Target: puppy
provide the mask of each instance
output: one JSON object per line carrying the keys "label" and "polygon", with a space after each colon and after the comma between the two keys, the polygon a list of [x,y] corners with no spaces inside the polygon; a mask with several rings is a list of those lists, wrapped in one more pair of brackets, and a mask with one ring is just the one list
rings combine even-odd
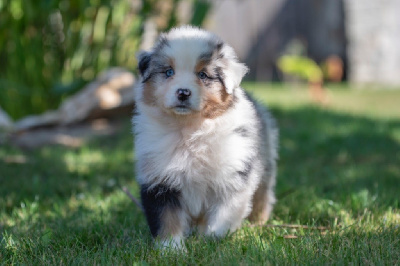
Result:
{"label": "puppy", "polygon": [[240,88],[240,83],[248,68],[239,62],[233,49],[213,34],[197,28],[186,26],[173,29],[169,32],[161,35],[153,49],[147,52],[141,52],[138,57],[138,66],[141,77],[140,83],[135,89],[137,112],[133,119],[135,138],[137,180],[141,187],[141,198],[150,230],[152,235],[161,246],[183,247],[182,238],[194,229],[203,234],[210,236],[221,237],[236,230],[247,216],[250,221],[263,223],[267,220],[275,202],[274,192],[276,169],[278,130],[271,115]]}

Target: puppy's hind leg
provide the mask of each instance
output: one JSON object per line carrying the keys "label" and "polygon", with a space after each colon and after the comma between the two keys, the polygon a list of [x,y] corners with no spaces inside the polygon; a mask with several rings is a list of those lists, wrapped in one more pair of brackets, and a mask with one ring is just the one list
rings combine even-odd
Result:
{"label": "puppy's hind leg", "polygon": [[180,193],[178,190],[172,189],[162,185],[159,185],[154,187],[142,186],[141,191],[141,197],[147,220],[152,235],[155,239],[157,248],[165,248],[184,249],[183,238],[184,234],[187,229],[187,218],[185,212],[182,210],[180,200]]}
{"label": "puppy's hind leg", "polygon": [[274,204],[276,200],[275,198],[274,191],[263,182],[259,185],[259,186],[254,194],[253,199],[253,207],[251,212],[249,216],[248,217],[249,221],[253,223],[264,224],[269,218]]}

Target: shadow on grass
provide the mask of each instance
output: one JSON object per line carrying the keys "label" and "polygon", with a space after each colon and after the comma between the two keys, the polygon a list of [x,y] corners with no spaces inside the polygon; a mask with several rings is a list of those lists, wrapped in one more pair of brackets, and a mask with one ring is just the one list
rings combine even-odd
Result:
{"label": "shadow on grass", "polygon": [[[398,209],[400,205],[398,198],[398,187],[400,183],[400,120],[383,120],[352,116],[321,109],[316,107],[301,107],[293,110],[271,109],[280,124],[280,155],[277,191],[278,199],[273,218],[288,223],[305,223],[330,224],[337,218],[344,220],[357,218],[366,208],[381,214],[390,207]],[[48,228],[52,228],[54,236],[70,239],[67,245],[75,245],[77,240],[80,245],[89,246],[95,244],[102,245],[116,238],[138,241],[127,236],[136,234],[140,240],[144,233],[149,238],[145,221],[140,212],[120,190],[117,184],[127,185],[137,197],[138,191],[133,174],[132,136],[128,119],[125,119],[122,131],[113,137],[99,138],[78,149],[69,149],[61,147],[48,147],[33,151],[20,151],[10,147],[0,147],[0,216],[7,220],[1,227],[20,236],[29,229],[36,229],[43,233]],[[11,154],[23,154],[29,161],[25,164],[6,164],[2,158]],[[31,216],[23,217],[23,209],[35,202],[39,204]]]}

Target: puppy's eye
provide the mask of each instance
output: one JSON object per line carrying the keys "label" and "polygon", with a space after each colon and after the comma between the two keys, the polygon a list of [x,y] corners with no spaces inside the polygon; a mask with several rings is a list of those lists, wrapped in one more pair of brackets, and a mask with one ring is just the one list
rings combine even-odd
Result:
{"label": "puppy's eye", "polygon": [[167,69],[165,73],[167,77],[170,77],[174,75],[174,70],[172,68],[168,68],[170,69]]}
{"label": "puppy's eye", "polygon": [[207,74],[204,72],[202,71],[198,73],[197,76],[201,79],[203,79],[208,78]]}

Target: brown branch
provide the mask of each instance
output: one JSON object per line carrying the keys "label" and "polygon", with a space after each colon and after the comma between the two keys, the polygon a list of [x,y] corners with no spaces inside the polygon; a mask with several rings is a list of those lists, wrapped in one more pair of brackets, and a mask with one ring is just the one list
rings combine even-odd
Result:
{"label": "brown branch", "polygon": [[123,186],[121,188],[122,190],[132,201],[142,212],[144,211],[142,206],[140,202],[130,193],[127,187]]}
{"label": "brown branch", "polygon": [[262,225],[258,224],[252,224],[254,225],[249,225],[249,227],[257,227],[261,226],[262,227],[281,228],[299,229],[318,230],[324,231],[325,230],[330,230],[330,228],[329,227],[319,226],[310,226],[304,225],[286,224],[279,225],[267,224]]}

